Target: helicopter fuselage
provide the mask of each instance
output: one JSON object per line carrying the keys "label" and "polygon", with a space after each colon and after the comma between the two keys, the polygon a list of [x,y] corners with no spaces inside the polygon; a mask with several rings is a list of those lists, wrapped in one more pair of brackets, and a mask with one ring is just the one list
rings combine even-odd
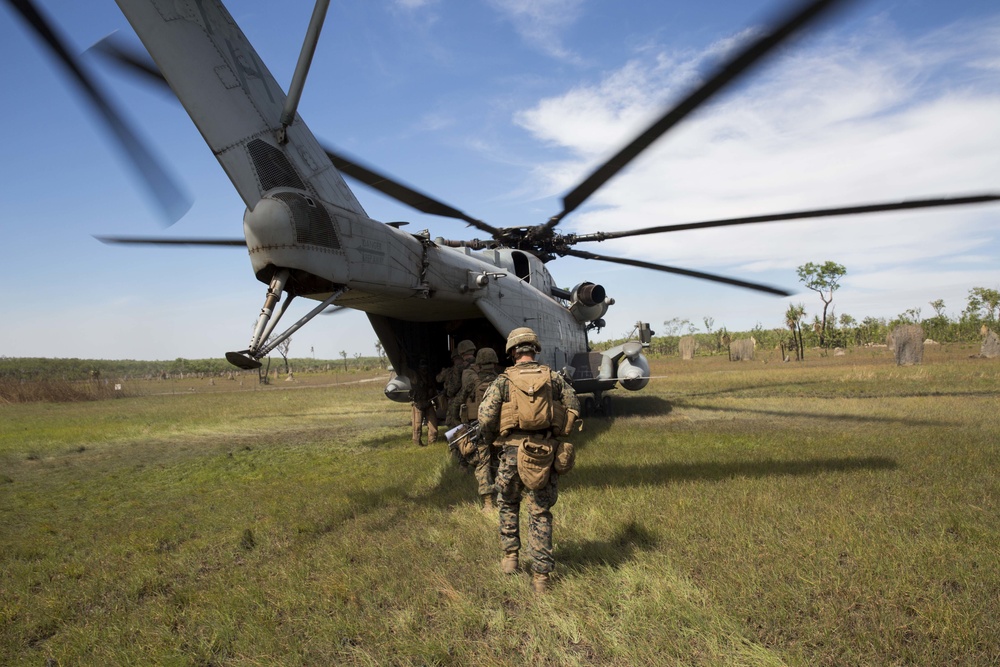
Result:
{"label": "helicopter fuselage", "polygon": [[321,301],[346,288],[335,303],[367,313],[395,369],[409,376],[422,362],[438,368],[449,362],[450,350],[459,339],[472,339],[478,347],[491,346],[502,354],[505,335],[514,328],[528,326],[537,332],[542,348],[540,360],[576,380],[585,391],[598,391],[613,388],[616,360],[604,365],[604,377],[600,379],[602,355],[592,359],[587,339],[587,328],[604,315],[613,300],[605,296],[602,288],[586,282],[571,290],[559,288],[539,257],[520,250],[501,248],[479,251],[442,245],[422,235],[409,234],[397,228],[401,223],[386,224],[323,201],[304,191],[280,187],[268,192],[244,217],[244,230],[254,274],[266,284],[282,269],[290,272],[283,289],[289,293]]}

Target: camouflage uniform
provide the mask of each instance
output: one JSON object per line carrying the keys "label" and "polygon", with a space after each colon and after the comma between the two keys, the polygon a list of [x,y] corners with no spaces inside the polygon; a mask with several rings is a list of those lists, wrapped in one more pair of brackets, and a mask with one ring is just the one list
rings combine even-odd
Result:
{"label": "camouflage uniform", "polygon": [[[463,386],[456,398],[453,408],[449,407],[449,418],[453,417],[457,424],[460,419],[460,409],[476,391],[480,384],[487,381],[491,382],[498,377],[494,364],[484,365],[484,370],[475,364],[463,372]],[[478,484],[478,492],[481,497],[495,493],[494,480],[497,463],[496,449],[481,437],[477,445],[475,474]],[[475,414],[466,414],[465,423],[470,423],[479,417]]]}
{"label": "camouflage uniform", "polygon": [[[558,495],[558,474],[552,469],[547,485],[537,490],[525,489],[517,470],[517,438],[514,434],[503,436],[498,434],[502,404],[509,400],[509,379],[502,373],[486,391],[478,413],[483,441],[501,448],[499,465],[495,483],[499,499],[499,522],[500,544],[505,553],[517,552],[520,548],[519,523],[520,504],[523,496],[527,494],[529,522],[528,550],[533,560],[532,569],[537,574],[548,574],[555,568],[552,553],[552,519],[551,508],[555,505]],[[553,400],[560,400],[566,409],[579,413],[579,402],[572,388],[561,375],[550,370]],[[517,363],[518,366],[544,366],[534,361]]]}
{"label": "camouflage uniform", "polygon": [[444,368],[437,374],[436,379],[437,384],[443,387],[439,393],[438,399],[439,407],[444,411],[439,413],[439,417],[446,418],[450,405],[448,393],[448,388],[451,376],[457,372],[460,378],[462,372],[461,368],[463,363],[460,355],[456,355],[452,357],[452,365]]}
{"label": "camouflage uniform", "polygon": [[[458,415],[458,403],[457,396],[462,388],[463,373],[469,369],[469,362],[463,358],[456,358],[454,365],[446,369],[444,380],[444,393],[448,407],[446,426],[450,429],[459,424]],[[452,412],[453,405],[456,411],[453,419]]]}

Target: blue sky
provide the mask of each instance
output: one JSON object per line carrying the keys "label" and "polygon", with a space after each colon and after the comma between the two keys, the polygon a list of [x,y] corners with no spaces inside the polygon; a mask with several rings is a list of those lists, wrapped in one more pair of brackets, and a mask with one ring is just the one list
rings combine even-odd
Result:
{"label": "blue sky", "polygon": [[[683,94],[723,55],[782,6],[754,0],[692,2],[584,0],[333,0],[299,112],[319,138],[495,226],[538,224],[560,210],[560,197]],[[1000,7],[992,0],[854,2],[831,21],[786,48],[668,134],[562,223],[564,231],[607,231],[713,218],[1000,190]],[[0,4],[0,42],[4,160],[0,160],[7,279],[0,355],[157,359],[214,357],[245,347],[265,293],[241,250],[110,247],[93,240],[92,235],[240,236],[243,205],[178,103],[90,57],[86,62],[195,200],[189,213],[168,230],[99,124],[46,52],[5,4]],[[958,315],[972,286],[1000,287],[1000,205],[673,233],[578,247],[799,289],[795,268],[807,262],[837,261],[849,271],[834,301],[837,314],[890,317],[944,298],[948,315]],[[704,317],[732,330],[780,326],[789,302],[803,303],[810,318],[822,308],[818,296],[805,290],[785,300],[655,272],[569,258],[548,264],[558,282],[568,287],[585,280],[603,283],[616,301],[600,338],[624,335],[641,318],[660,330],[665,319],[686,318],[702,329]],[[288,85],[311,12],[310,4],[231,0],[228,8],[279,81]],[[293,336],[292,356],[373,354],[375,338],[362,314],[350,313],[316,320]],[[114,30],[136,39],[112,1],[39,0],[40,4],[79,52]],[[359,185],[354,189],[371,217],[384,221],[409,220],[412,232],[428,228],[434,237],[471,238],[478,234],[459,222],[424,216]]]}

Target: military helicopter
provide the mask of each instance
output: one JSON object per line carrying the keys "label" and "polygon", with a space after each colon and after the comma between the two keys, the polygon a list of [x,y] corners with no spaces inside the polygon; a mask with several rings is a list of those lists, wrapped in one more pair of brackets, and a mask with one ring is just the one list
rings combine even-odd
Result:
{"label": "military helicopter", "polygon": [[[230,246],[247,248],[255,277],[268,288],[248,347],[225,355],[238,368],[260,368],[260,360],[309,321],[332,306],[364,311],[397,373],[384,390],[391,400],[407,401],[421,361],[433,368],[446,366],[457,340],[471,339],[477,346],[502,350],[509,330],[528,325],[540,336],[543,362],[563,372],[578,392],[589,395],[586,409],[611,408],[605,392],[619,386],[634,392],[648,385],[650,372],[643,350],[653,334],[647,323],[637,324],[638,338],[604,352],[591,351],[587,333],[605,326],[605,317],[614,300],[599,283],[584,280],[571,289],[560,288],[546,266],[551,260],[567,256],[676,274],[781,296],[790,292],[773,286],[624,257],[609,256],[575,248],[578,244],[691,229],[988,202],[1000,199],[994,194],[881,203],[694,222],[592,234],[560,233],[558,225],[655,141],[760,62],[768,53],[839,4],[836,0],[813,0],[799,5],[747,43],[703,82],[563,197],[563,209],[539,225],[496,227],[381,173],[358,160],[320,145],[296,111],[329,2],[318,0],[288,93],[282,90],[221,2],[166,3],[155,0],[116,0],[156,65],[106,42],[101,48],[114,58],[170,86],[245,202],[243,239],[103,237],[108,243]],[[9,0],[67,66],[112,127],[167,208],[184,210],[171,184],[128,131],[125,124],[29,0]],[[341,175],[346,175],[422,212],[461,220],[488,238],[457,240],[406,233],[403,222],[382,223],[369,217]],[[279,322],[297,296],[319,303],[280,335],[275,333]]]}

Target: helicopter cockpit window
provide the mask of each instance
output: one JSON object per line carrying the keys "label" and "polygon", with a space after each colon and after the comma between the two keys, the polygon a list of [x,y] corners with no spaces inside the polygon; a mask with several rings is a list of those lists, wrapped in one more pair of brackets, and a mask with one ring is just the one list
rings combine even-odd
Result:
{"label": "helicopter cockpit window", "polygon": [[516,251],[511,253],[514,266],[514,272],[516,277],[530,284],[530,270],[528,258],[523,252]]}

